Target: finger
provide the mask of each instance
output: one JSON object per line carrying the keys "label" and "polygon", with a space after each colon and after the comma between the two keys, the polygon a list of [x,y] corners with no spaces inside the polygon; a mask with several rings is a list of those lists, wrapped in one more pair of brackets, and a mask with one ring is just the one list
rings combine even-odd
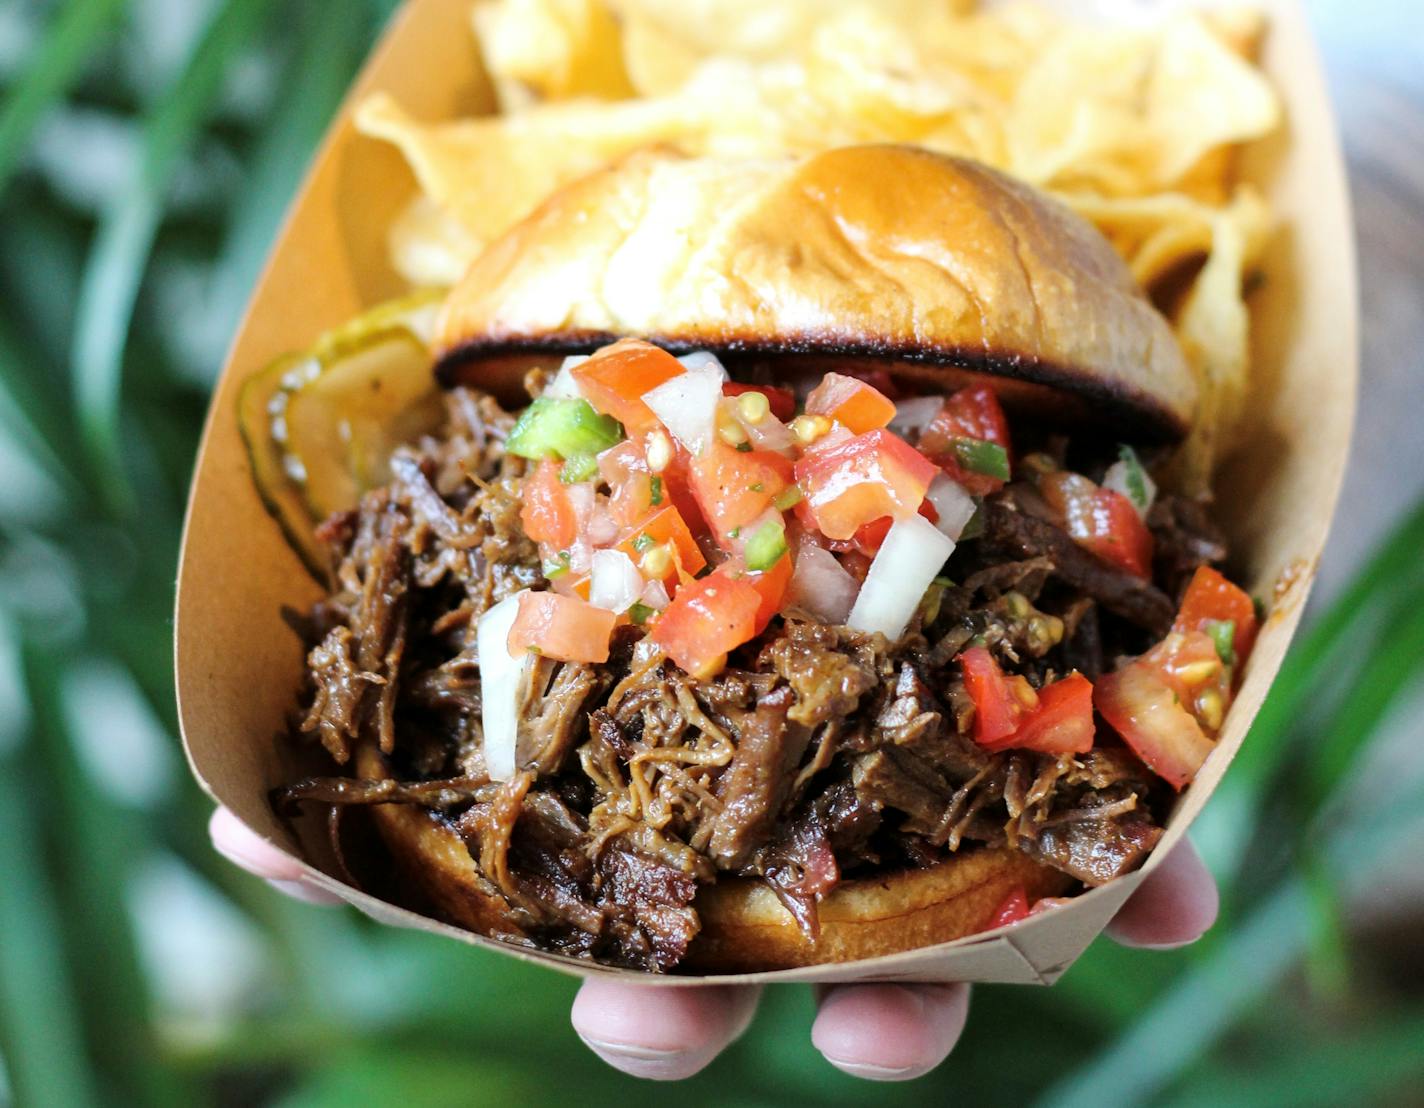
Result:
{"label": "finger", "polygon": [[959,1039],[968,1016],[969,990],[967,985],[909,985],[875,984],[832,987],[823,994],[812,1030],[812,1043],[830,1063],[850,1075],[873,1080],[905,1080],[923,1075],[943,1061]]}
{"label": "finger", "polygon": [[287,895],[314,904],[329,905],[342,903],[340,898],[311,884],[299,863],[256,834],[225,807],[219,806],[210,818],[209,831],[214,848],[227,859],[246,871],[264,879],[275,888]]}
{"label": "finger", "polygon": [[573,1004],[571,1016],[573,1027],[586,1045],[611,1066],[633,1076],[657,1080],[677,1080],[696,1074],[745,1031],[755,1012],[760,989],[724,986],[700,988],[663,988],[622,984],[591,978],[584,982]]}
{"label": "finger", "polygon": [[1107,927],[1108,934],[1123,945],[1160,949],[1180,947],[1198,939],[1215,921],[1219,906],[1219,895],[1215,881],[1189,840],[1183,840],[1144,881]]}

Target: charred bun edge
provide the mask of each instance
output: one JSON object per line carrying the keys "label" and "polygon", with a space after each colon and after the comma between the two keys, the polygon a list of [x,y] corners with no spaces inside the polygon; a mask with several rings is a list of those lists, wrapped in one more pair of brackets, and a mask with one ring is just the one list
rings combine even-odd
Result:
{"label": "charred bun edge", "polygon": [[[863,358],[926,367],[923,374],[887,367],[892,374],[931,386],[945,384],[934,379],[933,369],[953,369],[1055,390],[1078,402],[1092,421],[1111,427],[1132,441],[1149,445],[1177,443],[1190,431],[1186,423],[1150,395],[1084,369],[1051,363],[1034,355],[950,346],[851,340],[802,335],[773,339],[733,337],[686,338],[654,335],[641,337],[677,355],[703,350],[728,358],[788,357]],[[587,353],[627,336],[612,333],[568,331],[541,335],[473,338],[438,354],[434,374],[443,387],[478,383],[477,371],[482,362],[524,354],[554,356]]]}
{"label": "charred bun edge", "polygon": [[[919,949],[983,932],[1006,897],[1021,887],[1030,902],[1066,892],[1075,884],[1070,877],[1007,847],[976,847],[927,868],[891,871],[842,882],[819,903],[820,937],[811,944],[769,887],[749,879],[725,878],[700,890],[694,904],[703,926],[675,973],[725,974],[782,970],[811,965],[848,962]],[[538,949],[528,936],[511,929],[502,895],[479,870],[463,839],[445,819],[432,812],[404,804],[373,805],[368,811],[403,883],[439,918],[470,931],[527,949]],[[387,776],[389,765],[372,745],[358,749],[354,766],[360,777]]]}

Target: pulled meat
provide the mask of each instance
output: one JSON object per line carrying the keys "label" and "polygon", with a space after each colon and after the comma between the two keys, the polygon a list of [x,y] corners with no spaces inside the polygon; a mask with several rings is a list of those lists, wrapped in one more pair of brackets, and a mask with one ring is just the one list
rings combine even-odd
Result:
{"label": "pulled meat", "polygon": [[334,554],[334,590],[309,619],[308,687],[298,732],[312,737],[343,767],[361,741],[378,744],[395,776],[388,780],[310,778],[277,791],[281,811],[301,804],[413,804],[438,812],[463,838],[488,884],[507,903],[508,931],[567,954],[656,971],[674,969],[697,934],[696,892],[723,873],[764,880],[810,937],[817,933],[817,902],[841,880],[887,867],[925,867],[977,844],[1008,845],[1093,886],[1134,868],[1160,837],[1161,785],[1131,753],[1104,740],[1089,754],[988,753],[971,739],[974,712],[954,659],[972,641],[984,644],[1004,668],[1039,686],[1076,668],[1095,678],[1118,653],[1143,649],[1172,623],[1174,591],[1195,566],[1225,553],[1199,505],[1165,497],[1152,512],[1159,583],[1146,582],[1096,558],[1045,517],[1032,489],[1012,485],[984,500],[981,533],[962,542],[933,596],[898,643],[786,614],[734,655],[722,675],[699,682],[676,668],[633,626],[616,632],[608,662],[594,665],[537,660],[520,705],[521,770],[510,782],[489,782],[482,754],[480,675],[473,628],[484,610],[519,589],[544,587],[536,549],[518,525],[525,463],[502,450],[512,419],[488,397],[455,388],[444,433],[399,451],[391,463],[391,480],[320,530]]}
{"label": "pulled meat", "polygon": [[1053,572],[1067,584],[1093,599],[1104,609],[1125,619],[1158,637],[1166,635],[1176,611],[1171,598],[1153,584],[1104,561],[1082,547],[1055,524],[1019,510],[1010,492],[986,502],[984,509],[984,542],[990,550],[1011,558],[1045,558],[1053,565]]}
{"label": "pulled meat", "polygon": [[781,806],[791,786],[794,772],[809,741],[810,729],[787,718],[797,699],[790,686],[780,686],[743,717],[734,756],[721,780],[726,786],[719,799],[723,802],[709,841],[709,854],[720,867],[733,870],[745,862],[754,849],[768,841]]}

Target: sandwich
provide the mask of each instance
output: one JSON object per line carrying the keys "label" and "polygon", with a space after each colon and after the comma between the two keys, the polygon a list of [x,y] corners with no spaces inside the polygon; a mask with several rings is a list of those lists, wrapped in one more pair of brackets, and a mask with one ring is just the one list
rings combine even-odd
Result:
{"label": "sandwich", "polygon": [[904,146],[857,146],[797,159],[713,160],[642,150],[561,189],[484,251],[438,305],[426,373],[441,383],[439,415],[380,459],[380,479],[315,531],[330,592],[298,622],[310,648],[294,736],[321,749],[333,768],[276,790],[279,812],[364,810],[378,835],[377,880],[406,903],[505,942],[646,971],[740,972],[861,959],[941,943],[1012,923],[1139,867],[1158,841],[1170,804],[1209,757],[1259,625],[1255,603],[1220,571],[1229,554],[1205,503],[1154,483],[1197,419],[1198,384],[1168,325],[1097,230],[1054,200],[979,163]]}

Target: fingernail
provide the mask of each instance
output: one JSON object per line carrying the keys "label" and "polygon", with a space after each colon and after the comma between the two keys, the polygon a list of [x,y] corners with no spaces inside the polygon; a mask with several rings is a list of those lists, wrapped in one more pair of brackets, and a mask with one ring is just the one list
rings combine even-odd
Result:
{"label": "fingernail", "polygon": [[268,879],[268,883],[275,889],[295,899],[315,905],[328,906],[341,903],[340,898],[324,890],[311,886],[300,880]]}
{"label": "fingernail", "polygon": [[1195,938],[1180,941],[1164,943],[1140,943],[1134,944],[1138,949],[1163,952],[1178,950],[1191,945],[1197,941]]}
{"label": "fingernail", "polygon": [[248,856],[245,852],[231,847],[227,842],[220,840],[214,840],[213,845],[215,850],[229,861],[248,872],[261,875],[262,866],[258,859]]}
{"label": "fingernail", "polygon": [[887,1067],[864,1063],[846,1061],[827,1056],[828,1061],[842,1071],[854,1076],[869,1080],[900,1080],[917,1075],[921,1071],[916,1067]]}
{"label": "fingernail", "polygon": [[580,1036],[588,1047],[602,1054],[614,1055],[620,1058],[641,1061],[664,1061],[678,1057],[685,1052],[674,1050],[667,1050],[638,1046],[631,1044],[611,1042]]}

